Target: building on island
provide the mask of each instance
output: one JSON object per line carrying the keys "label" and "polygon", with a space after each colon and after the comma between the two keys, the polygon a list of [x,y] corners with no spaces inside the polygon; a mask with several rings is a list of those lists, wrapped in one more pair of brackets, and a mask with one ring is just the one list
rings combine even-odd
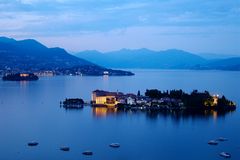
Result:
{"label": "building on island", "polygon": [[211,96],[213,97],[213,105],[217,105],[218,103],[219,95],[218,94],[216,95]]}
{"label": "building on island", "polygon": [[126,94],[125,96],[126,100],[126,104],[131,105],[136,105],[136,102],[137,96],[133,94]]}
{"label": "building on island", "polygon": [[101,106],[110,107],[114,107],[118,104],[125,104],[132,105],[136,105],[136,101],[137,97],[135,94],[124,94],[120,92],[111,92],[100,90],[96,90],[92,92],[92,102],[93,106]]}
{"label": "building on island", "polygon": [[27,73],[20,73],[20,77],[28,77],[30,75]]}
{"label": "building on island", "polygon": [[96,90],[92,92],[92,100],[91,102],[94,107],[104,107],[113,108],[117,106],[118,105],[122,106],[123,105],[134,107],[139,106],[149,107],[152,106],[177,106],[181,107],[183,106],[182,101],[177,99],[166,97],[158,99],[152,99],[146,96],[143,96],[130,93],[126,94],[124,94],[120,92],[111,92],[100,90]]}
{"label": "building on island", "polygon": [[100,90],[96,90],[92,92],[92,104],[95,106],[101,106],[110,107],[114,107],[119,103],[117,99],[119,95],[120,96],[124,94],[123,93],[117,92],[111,92]]}
{"label": "building on island", "polygon": [[[207,92],[202,93],[200,92],[194,91],[190,94],[185,93],[181,91],[174,90],[169,94],[165,92],[161,92],[155,93],[156,89],[151,91],[155,94],[150,95],[146,92],[145,96],[139,94],[139,91],[137,95],[130,93],[124,94],[120,92],[111,92],[100,90],[96,90],[92,92],[92,99],[91,103],[94,108],[94,115],[106,115],[108,111],[111,113],[115,113],[116,109],[125,110],[131,109],[136,110],[140,109],[141,110],[165,110],[163,111],[170,110],[183,110],[187,109],[192,110],[223,110],[230,111],[236,109],[236,105],[233,101],[228,100],[223,96],[219,98],[219,95],[211,95]],[[180,96],[178,92],[181,92]],[[187,96],[181,96],[185,94]],[[101,107],[105,107],[103,110]]]}

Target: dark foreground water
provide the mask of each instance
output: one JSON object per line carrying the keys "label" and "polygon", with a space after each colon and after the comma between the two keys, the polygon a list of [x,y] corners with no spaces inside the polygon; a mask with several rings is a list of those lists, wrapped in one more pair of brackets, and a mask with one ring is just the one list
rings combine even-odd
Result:
{"label": "dark foreground water", "polygon": [[[136,75],[131,77],[64,77],[60,76],[56,77],[44,77],[35,82],[0,82],[0,160],[45,160],[49,159],[54,160],[77,160],[81,159],[106,160],[157,160],[161,159],[176,160],[182,159],[189,160],[207,160],[222,159],[218,154],[222,151],[230,152],[234,160],[240,160],[240,113],[239,109],[222,117],[213,112],[212,116],[180,116],[164,114],[153,114],[141,112],[116,113],[114,110],[94,109],[87,107],[81,110],[66,110],[59,107],[59,101],[67,97],[80,97],[86,100],[90,100],[92,90],[99,89],[114,91],[131,92],[136,93],[140,89],[142,93],[148,88],[157,88],[162,90],[171,89],[182,89],[189,92],[196,88],[201,91],[208,90],[212,93],[219,93],[240,104],[240,72],[202,71],[193,71],[135,70]],[[230,141],[223,142],[216,146],[209,146],[206,142],[221,136],[226,137]],[[32,140],[38,140],[39,146],[30,148],[25,144]],[[119,142],[122,146],[118,149],[114,149],[107,146],[113,142]],[[92,150],[95,154],[89,158],[81,154],[85,150]],[[66,145],[71,147],[70,152],[65,152],[58,150],[61,145]]]}

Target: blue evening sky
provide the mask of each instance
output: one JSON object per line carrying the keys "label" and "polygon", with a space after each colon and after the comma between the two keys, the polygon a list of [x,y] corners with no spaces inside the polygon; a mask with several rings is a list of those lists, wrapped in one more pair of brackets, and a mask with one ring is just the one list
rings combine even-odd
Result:
{"label": "blue evening sky", "polygon": [[197,53],[207,52],[205,53],[234,54],[240,54],[240,0],[120,0],[23,0],[0,0],[0,36],[6,36],[18,39],[32,38],[36,39],[50,47],[58,46],[74,52],[88,49],[91,50],[109,51],[124,48],[136,49],[137,48],[147,48],[155,50],[161,50],[173,48],[181,49]]}

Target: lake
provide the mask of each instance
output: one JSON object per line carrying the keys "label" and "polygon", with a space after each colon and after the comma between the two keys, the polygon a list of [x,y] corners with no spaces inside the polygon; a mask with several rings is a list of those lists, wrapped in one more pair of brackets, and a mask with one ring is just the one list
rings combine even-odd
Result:
{"label": "lake", "polygon": [[[101,89],[111,91],[120,91],[126,93],[136,93],[139,89],[143,95],[146,89],[158,89],[162,90],[179,89],[190,92],[194,89],[201,91],[207,90],[214,94],[223,94],[228,98],[240,105],[240,72],[222,71],[150,70],[131,70],[137,75],[126,77],[91,77],[69,76],[41,77],[39,81],[31,82],[18,82],[0,81],[0,140],[1,144],[0,157],[1,160],[39,160],[48,159],[75,160],[84,159],[101,160],[105,159],[118,160],[157,160],[161,159],[176,160],[183,159],[188,160],[217,159],[222,159],[218,154],[223,151],[231,153],[233,160],[240,160],[240,154],[240,113],[239,109],[224,116],[219,116],[216,113],[210,116],[187,116],[187,117],[164,114],[154,114],[142,112],[117,112],[114,110],[107,110],[103,108],[92,108],[88,106],[80,110],[66,110],[60,107],[59,103],[66,98],[72,98],[77,97],[82,98],[88,102],[91,98],[91,92],[96,89]],[[217,146],[211,146],[206,143],[210,140],[221,136],[228,138],[228,141],[219,143]],[[107,146],[113,142],[117,142],[121,144],[121,148],[115,149]],[[39,145],[35,147],[28,147],[27,143],[33,140],[39,141]],[[70,152],[59,151],[59,147],[65,145],[70,146]],[[94,153],[92,157],[87,157],[81,154],[86,150],[90,150]]]}

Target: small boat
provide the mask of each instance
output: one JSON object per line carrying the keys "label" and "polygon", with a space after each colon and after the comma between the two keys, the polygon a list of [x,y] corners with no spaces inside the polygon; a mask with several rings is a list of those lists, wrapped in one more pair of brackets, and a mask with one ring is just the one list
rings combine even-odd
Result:
{"label": "small boat", "polygon": [[218,142],[215,140],[211,140],[207,143],[210,145],[218,145]]}
{"label": "small boat", "polygon": [[85,151],[81,154],[86,155],[93,155],[93,152],[91,151]]}
{"label": "small boat", "polygon": [[223,141],[227,141],[229,139],[222,137],[220,137],[216,140],[223,142]]}
{"label": "small boat", "polygon": [[115,148],[119,148],[120,146],[120,144],[118,143],[112,143],[108,146]]}
{"label": "small boat", "polygon": [[60,146],[60,150],[65,151],[69,151],[70,149],[70,148],[66,146],[62,146],[61,148]]}
{"label": "small boat", "polygon": [[226,152],[221,152],[219,155],[222,157],[227,158],[231,158],[231,154]]}
{"label": "small boat", "polygon": [[35,141],[32,141],[28,143],[28,146],[37,146],[39,143]]}

